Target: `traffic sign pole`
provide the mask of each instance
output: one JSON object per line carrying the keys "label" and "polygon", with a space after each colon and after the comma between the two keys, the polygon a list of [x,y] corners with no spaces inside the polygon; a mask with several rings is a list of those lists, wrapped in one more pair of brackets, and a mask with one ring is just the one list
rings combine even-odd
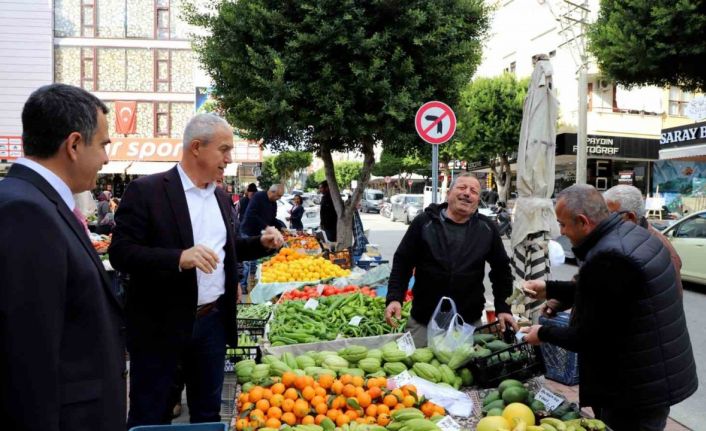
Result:
{"label": "traffic sign pole", "polygon": [[437,204],[438,176],[438,168],[439,146],[437,145],[432,145],[432,203]]}

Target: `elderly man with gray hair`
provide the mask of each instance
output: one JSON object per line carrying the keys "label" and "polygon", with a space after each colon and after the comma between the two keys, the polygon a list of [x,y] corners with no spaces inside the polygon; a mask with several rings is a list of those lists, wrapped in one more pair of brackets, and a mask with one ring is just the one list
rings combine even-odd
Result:
{"label": "elderly man with gray hair", "polygon": [[649,233],[659,239],[668,250],[676,272],[677,288],[681,296],[683,293],[683,288],[680,273],[682,265],[682,261],[676,250],[668,239],[648,222],[645,216],[645,202],[640,190],[633,186],[629,185],[617,185],[604,192],[603,196],[610,211],[621,215],[623,220],[635,223],[648,230]]}

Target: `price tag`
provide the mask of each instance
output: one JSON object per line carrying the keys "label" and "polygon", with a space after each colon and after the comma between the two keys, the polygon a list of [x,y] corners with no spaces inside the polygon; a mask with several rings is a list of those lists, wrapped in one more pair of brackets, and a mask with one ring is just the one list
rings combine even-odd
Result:
{"label": "price tag", "polygon": [[359,326],[359,325],[363,318],[363,316],[355,316],[350,320],[349,325],[354,326]]}
{"label": "price tag", "polygon": [[435,424],[443,431],[460,431],[461,427],[452,417],[447,415],[442,419]]}
{"label": "price tag", "polygon": [[321,295],[323,291],[325,286],[323,284],[319,284],[316,290],[318,295],[321,296]]}
{"label": "price tag", "polygon": [[540,401],[544,404],[547,411],[550,412],[554,410],[560,406],[564,401],[564,399],[556,395],[545,388],[543,388],[535,395],[535,399]]}
{"label": "price tag", "polygon": [[406,356],[411,356],[415,352],[416,348],[414,344],[414,340],[409,332],[406,332],[403,336],[396,340],[397,346],[398,344],[399,349],[405,352]]}
{"label": "price tag", "polygon": [[406,370],[394,377],[397,387],[401,387],[405,385],[413,383],[412,382],[412,377],[407,370]]}
{"label": "price tag", "polygon": [[304,308],[306,309],[310,309],[315,310],[318,306],[319,302],[315,299],[311,298],[304,304]]}

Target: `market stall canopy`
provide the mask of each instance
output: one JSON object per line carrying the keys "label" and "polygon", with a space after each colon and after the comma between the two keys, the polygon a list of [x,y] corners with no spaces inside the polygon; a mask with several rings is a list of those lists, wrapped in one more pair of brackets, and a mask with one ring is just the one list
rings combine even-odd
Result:
{"label": "market stall canopy", "polygon": [[126,174],[133,175],[149,175],[166,171],[172,168],[176,165],[176,162],[134,162],[127,170]]}
{"label": "market stall canopy", "polygon": [[106,164],[102,168],[97,174],[124,174],[126,169],[134,162],[130,161],[110,161]]}

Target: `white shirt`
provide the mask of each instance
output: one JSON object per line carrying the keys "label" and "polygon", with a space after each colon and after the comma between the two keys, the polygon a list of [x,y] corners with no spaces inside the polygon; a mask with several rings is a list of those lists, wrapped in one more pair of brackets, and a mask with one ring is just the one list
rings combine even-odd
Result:
{"label": "white shirt", "polygon": [[75,207],[75,201],[71,191],[63,180],[53,172],[35,161],[25,158],[20,158],[13,163],[22,165],[34,171],[47,181],[57,192],[72,212]]}
{"label": "white shirt", "polygon": [[225,248],[227,233],[225,224],[215,193],[215,184],[211,183],[204,189],[197,187],[191,180],[179,164],[177,166],[185,194],[192,226],[194,245],[202,245],[211,249],[219,256],[219,262],[215,270],[210,275],[196,268],[198,292],[198,300],[197,305],[207,304],[216,301],[225,291],[225,273],[224,268]]}

